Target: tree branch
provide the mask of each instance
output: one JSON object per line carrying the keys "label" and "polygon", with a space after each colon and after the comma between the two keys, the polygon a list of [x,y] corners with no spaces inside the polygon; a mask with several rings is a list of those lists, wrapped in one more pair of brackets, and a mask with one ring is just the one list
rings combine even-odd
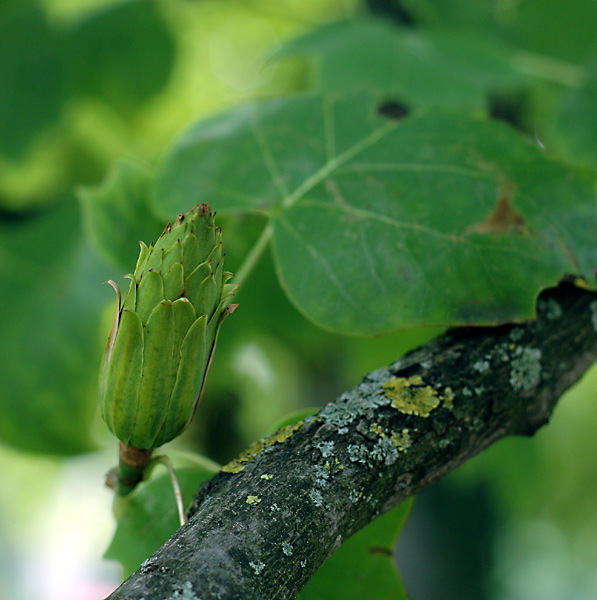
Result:
{"label": "tree branch", "polygon": [[547,421],[560,395],[576,382],[597,358],[597,294],[564,284],[541,295],[537,307],[538,319],[530,323],[489,328],[458,328],[410,353],[392,365],[368,374],[360,385],[323,408],[319,414],[254,445],[199,489],[189,513],[190,519],[109,598],[113,600],[216,599],[287,599],[295,596],[341,542],[383,512],[424,489],[497,440],[509,434],[531,435]]}

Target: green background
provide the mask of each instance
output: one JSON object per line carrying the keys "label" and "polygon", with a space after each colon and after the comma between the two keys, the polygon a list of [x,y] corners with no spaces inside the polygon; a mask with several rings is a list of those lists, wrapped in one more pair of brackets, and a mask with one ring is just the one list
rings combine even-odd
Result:
{"label": "green background", "polygon": [[[506,2],[425,0],[394,2],[325,1],[93,0],[4,0],[0,7],[0,371],[0,597],[27,600],[31,598],[104,598],[122,575],[115,563],[100,559],[116,527],[102,476],[116,461],[116,443],[97,416],[97,371],[114,308],[113,291],[102,282],[119,279],[133,268],[140,238],[149,243],[177,213],[207,199],[218,213],[230,270],[237,272],[269,221],[272,225],[272,240],[236,298],[241,308],[224,324],[207,389],[194,424],[167,452],[193,449],[223,464],[290,411],[329,402],[371,370],[384,365],[452,324],[529,318],[537,292],[570,272],[590,279],[596,260],[595,220],[597,7],[592,0]],[[399,570],[412,598],[507,599],[594,598],[597,555],[596,380],[594,369],[558,406],[552,422],[532,439],[510,439],[496,445],[417,499],[397,548]],[[524,225],[489,234],[478,231],[504,193]],[[472,295],[483,300],[475,313],[464,301]]]}

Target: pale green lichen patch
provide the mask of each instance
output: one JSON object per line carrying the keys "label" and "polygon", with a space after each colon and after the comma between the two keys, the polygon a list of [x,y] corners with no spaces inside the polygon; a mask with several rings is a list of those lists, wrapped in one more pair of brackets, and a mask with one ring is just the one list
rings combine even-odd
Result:
{"label": "pale green lichen patch", "polygon": [[380,437],[374,446],[371,451],[371,458],[377,461],[382,462],[389,466],[395,463],[398,458],[399,452],[397,448],[393,443],[391,439],[386,437]]}
{"label": "pale green lichen patch", "polygon": [[282,545],[282,549],[283,553],[287,556],[291,556],[293,553],[293,546],[288,542],[283,542]]}
{"label": "pale green lichen patch", "polygon": [[262,479],[268,481],[274,478],[272,474],[263,474],[259,477]]}
{"label": "pale green lichen patch", "polygon": [[261,561],[256,562],[258,563],[253,562],[249,562],[249,565],[253,570],[257,576],[263,571],[266,565]]}
{"label": "pale green lichen patch", "polygon": [[478,361],[473,364],[473,368],[479,372],[480,373],[482,373],[488,370],[490,366],[489,362],[485,360],[481,360],[479,361]]}
{"label": "pale green lichen patch", "polygon": [[385,436],[378,438],[376,442],[370,450],[365,444],[351,444],[347,446],[347,451],[350,461],[372,466],[376,462],[382,462],[389,466],[395,463],[398,458],[400,450],[390,437]]}
{"label": "pale green lichen patch", "polygon": [[221,468],[222,471],[233,474],[241,472],[249,462],[266,449],[278,443],[282,443],[291,436],[295,432],[303,426],[304,420],[297,423],[280,429],[271,435],[252,444],[238,457]]}
{"label": "pale green lichen patch", "polygon": [[322,494],[318,489],[312,488],[309,492],[309,497],[314,504],[318,507],[321,507],[323,504],[323,498]]}
{"label": "pale green lichen patch", "polygon": [[151,557],[147,559],[140,565],[139,570],[141,573],[146,574],[150,572],[155,568],[154,565],[154,559]]}
{"label": "pale green lichen patch", "polygon": [[251,505],[254,504],[258,504],[261,502],[261,498],[255,495],[248,495],[246,499],[246,503]]}
{"label": "pale green lichen patch", "polygon": [[326,487],[329,481],[331,468],[328,462],[324,466],[316,465],[313,466],[314,475],[315,479],[315,483],[320,487]]}
{"label": "pale green lichen patch", "polygon": [[551,297],[546,299],[540,299],[538,302],[538,309],[544,312],[545,315],[548,320],[554,320],[558,319],[562,316],[563,312],[561,307],[558,303],[554,298]]}
{"label": "pale green lichen patch", "polygon": [[366,446],[357,444],[349,444],[347,448],[348,455],[351,462],[356,462],[364,464],[368,462],[369,456],[369,451]]}
{"label": "pale green lichen patch", "polygon": [[194,594],[192,584],[189,580],[184,585],[176,584],[174,586],[174,594],[165,600],[201,600]]}
{"label": "pale green lichen patch", "polygon": [[357,492],[359,491],[352,489],[349,493],[349,500],[354,504],[356,504],[362,496],[362,492]]}
{"label": "pale green lichen patch", "polygon": [[542,354],[540,349],[519,346],[515,349],[511,363],[511,367],[509,381],[511,386],[516,390],[527,391],[534,389],[539,382],[541,375],[541,360]]}
{"label": "pale green lichen patch", "polygon": [[334,447],[334,441],[324,441],[317,444],[316,448],[320,451],[323,458],[327,458],[333,455]]}
{"label": "pale green lichen patch", "polygon": [[446,438],[443,438],[439,441],[438,446],[438,447],[442,450],[447,448],[451,443],[451,441],[450,440]]}
{"label": "pale green lichen patch", "polygon": [[[377,379],[372,379],[373,374],[369,374],[368,381],[361,383],[356,389],[341,395],[339,399],[323,408],[319,416],[332,426],[336,427],[339,434],[346,434],[349,430],[348,426],[356,419],[364,415],[367,411],[388,405],[391,401],[382,393],[380,393],[380,386]],[[380,376],[383,375],[387,376],[387,370],[380,370]]]}
{"label": "pale green lichen patch", "polygon": [[424,384],[420,376],[412,376],[408,378],[403,378],[393,377],[383,384],[384,393],[391,401],[391,406],[403,413],[424,417],[428,417],[433,410],[438,407],[443,399],[433,387]]}

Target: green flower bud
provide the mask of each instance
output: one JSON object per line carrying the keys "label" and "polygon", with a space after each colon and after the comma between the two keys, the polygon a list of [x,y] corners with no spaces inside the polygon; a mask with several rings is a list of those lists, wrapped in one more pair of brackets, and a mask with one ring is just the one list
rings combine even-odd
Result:
{"label": "green flower bud", "polygon": [[215,226],[209,205],[203,204],[180,216],[173,225],[168,225],[156,243],[148,247],[143,243],[134,273],[127,276],[131,281],[122,305],[120,291],[114,282],[110,282],[118,293],[118,307],[104,356],[100,377],[99,398],[101,413],[109,428],[124,445],[143,450],[156,448],[178,436],[190,423],[203,389],[213,353],[219,328],[223,320],[237,306],[228,304],[235,286],[225,283],[232,275],[223,270],[221,230]]}

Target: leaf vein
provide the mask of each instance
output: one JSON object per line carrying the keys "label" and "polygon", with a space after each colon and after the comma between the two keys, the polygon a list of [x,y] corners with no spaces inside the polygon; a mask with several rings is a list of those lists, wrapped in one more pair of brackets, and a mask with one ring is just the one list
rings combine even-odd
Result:
{"label": "leaf vein", "polygon": [[263,131],[260,123],[255,112],[253,112],[251,122],[251,129],[260,151],[265,166],[282,200],[288,196],[289,192],[284,181],[284,178],[277,162],[266,135]]}
{"label": "leaf vein", "polygon": [[355,309],[359,309],[351,296],[336,275],[327,260],[317,251],[315,247],[308,243],[302,238],[297,230],[284,218],[280,218],[278,221],[283,225],[288,232],[307,252],[311,256],[312,260],[320,265],[326,273],[330,281],[339,292],[342,297]]}
{"label": "leaf vein", "polygon": [[388,123],[372,132],[369,136],[365,137],[361,141],[329,161],[309,177],[290,194],[287,195],[283,203],[283,207],[287,209],[291,207],[307,193],[334,171],[344,165],[352,158],[373,145],[395,129],[397,125],[393,123]]}

